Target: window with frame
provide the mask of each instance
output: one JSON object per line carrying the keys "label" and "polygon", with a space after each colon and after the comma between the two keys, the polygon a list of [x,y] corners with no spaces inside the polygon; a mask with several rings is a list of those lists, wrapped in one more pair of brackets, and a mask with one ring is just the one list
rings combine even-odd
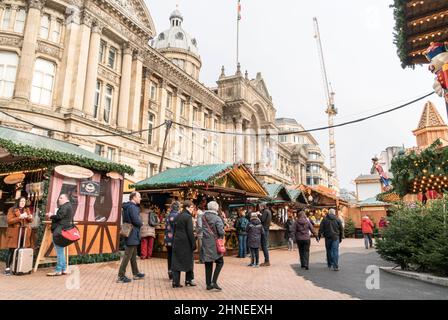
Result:
{"label": "window with frame", "polygon": [[196,137],[196,133],[192,133],[191,150],[191,159],[192,161],[196,161],[196,150],[195,145]]}
{"label": "window with frame", "polygon": [[151,163],[148,163],[147,170],[147,178],[152,177],[154,174],[155,168],[155,164]]}
{"label": "window with frame", "polygon": [[108,147],[107,150],[107,159],[112,160],[110,161],[115,161],[116,149],[111,147]]}
{"label": "window with frame", "polygon": [[153,113],[149,112],[148,115],[148,144],[150,145],[152,144],[153,136],[152,128],[154,127],[155,115]]}
{"label": "window with frame", "polygon": [[95,93],[94,104],[93,117],[96,118],[97,118],[99,109],[100,108],[101,98],[101,90],[102,84],[98,79],[96,83]]}
{"label": "window with frame", "polygon": [[17,13],[14,27],[14,32],[23,33],[25,24],[26,16],[26,11],[24,8],[20,8]]}
{"label": "window with frame", "polygon": [[180,102],[180,116],[184,117],[185,115],[185,101],[181,99]]}
{"label": "window with frame", "polygon": [[114,47],[110,47],[108,53],[108,67],[113,68],[115,68],[116,53],[116,49]]}
{"label": "window with frame", "polygon": [[9,98],[13,96],[14,89],[18,64],[18,56],[16,53],[8,52],[0,52],[0,97]]}
{"label": "window with frame", "polygon": [[197,107],[193,107],[193,119],[191,120],[196,121],[198,120],[198,109]]}
{"label": "window with frame", "polygon": [[106,43],[103,41],[100,42],[99,55],[99,63],[104,63],[104,56],[106,49]]}
{"label": "window with frame", "polygon": [[3,30],[8,30],[11,20],[11,16],[12,10],[11,12],[11,7],[6,7],[4,10],[3,16],[2,23],[1,25]]}
{"label": "window with frame", "polygon": [[171,109],[172,105],[172,101],[173,95],[171,92],[168,92],[167,95],[166,103],[166,107],[167,109]]}
{"label": "window with frame", "polygon": [[51,41],[57,43],[61,42],[60,41],[60,37],[62,28],[62,24],[61,24],[60,20],[56,20],[54,21],[53,22],[53,30],[51,36]]}
{"label": "window with frame", "polygon": [[103,156],[104,154],[105,146],[100,144],[95,144],[95,149],[94,153],[100,156]]}
{"label": "window with frame", "polygon": [[209,139],[205,138],[203,140],[203,147],[202,162],[205,163],[206,163],[206,162],[208,158],[207,153],[208,155],[208,140]]}
{"label": "window with frame", "polygon": [[151,82],[150,89],[150,99],[154,101],[156,100],[157,96],[156,89],[157,91],[157,85],[153,82]]}
{"label": "window with frame", "polygon": [[109,123],[110,119],[111,109],[112,111],[113,92],[113,87],[109,85],[106,85],[105,96],[105,101],[103,113],[103,120],[107,123]]}
{"label": "window with frame", "polygon": [[43,59],[38,58],[35,63],[35,67],[33,76],[31,94],[31,102],[39,104],[44,105],[50,106],[52,101],[52,94],[56,68],[54,63]]}
{"label": "window with frame", "polygon": [[49,35],[50,23],[50,19],[49,15],[45,15],[41,16],[40,26],[39,37],[43,39],[48,39]]}
{"label": "window with frame", "polygon": [[182,154],[182,150],[183,140],[184,130],[183,128],[179,128],[178,143],[177,141],[178,145],[178,155],[181,155]]}

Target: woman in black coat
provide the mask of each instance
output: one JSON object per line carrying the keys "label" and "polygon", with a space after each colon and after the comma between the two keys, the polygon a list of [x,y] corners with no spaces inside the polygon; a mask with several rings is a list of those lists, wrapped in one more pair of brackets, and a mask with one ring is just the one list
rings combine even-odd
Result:
{"label": "woman in black coat", "polygon": [[180,275],[181,271],[186,272],[185,286],[197,286],[193,281],[194,251],[196,248],[196,243],[193,231],[193,226],[192,213],[194,209],[194,204],[188,200],[183,203],[183,211],[176,217],[175,222],[171,269],[173,272],[173,288],[183,287],[180,284]]}

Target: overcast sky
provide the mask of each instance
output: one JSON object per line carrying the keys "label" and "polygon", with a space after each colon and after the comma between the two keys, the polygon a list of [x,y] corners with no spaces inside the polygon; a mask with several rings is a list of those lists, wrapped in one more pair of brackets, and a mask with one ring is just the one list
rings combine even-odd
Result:
{"label": "overcast sky", "polygon": [[[335,124],[351,120],[390,108],[428,93],[432,90],[433,76],[424,65],[414,69],[402,69],[393,42],[393,11],[389,6],[393,0],[320,0],[308,1],[286,0],[242,0],[242,18],[240,26],[240,60],[243,72],[248,70],[250,78],[254,78],[257,72],[261,72],[271,94],[278,116],[295,118],[308,129],[326,125],[328,120],[324,111],[326,105],[316,42],[314,35],[313,17],[318,17],[329,79],[336,93],[335,100],[339,113],[335,120]],[[197,39],[203,65],[199,81],[210,87],[215,86],[220,73],[221,65],[225,66],[226,74],[234,73],[236,69],[236,0],[146,0],[158,34],[169,28],[169,16],[178,3],[184,17],[183,28]],[[360,123],[335,129],[337,160],[337,170],[341,186],[355,191],[355,185],[351,182],[361,173],[370,173],[371,158],[389,146],[401,146],[410,147],[416,145],[412,130],[416,129],[425,100],[403,109]],[[326,156],[329,166],[328,130],[313,133]],[[446,120],[446,113],[442,99],[434,95],[430,98]]]}

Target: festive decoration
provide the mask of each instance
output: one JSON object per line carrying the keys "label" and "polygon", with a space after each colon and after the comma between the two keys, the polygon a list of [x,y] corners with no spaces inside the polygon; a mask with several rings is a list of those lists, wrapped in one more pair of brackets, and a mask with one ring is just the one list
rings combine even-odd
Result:
{"label": "festive decoration", "polygon": [[[76,165],[100,171],[114,171],[122,173],[134,174],[134,169],[127,165],[122,165],[111,162],[104,162],[87,158],[83,156],[79,156],[63,152],[56,151],[40,148],[35,148],[31,146],[25,145],[8,140],[0,138],[0,147],[6,150],[14,156],[21,157],[27,157],[35,160],[18,161],[10,165],[2,165],[0,172],[17,171],[23,169],[23,170],[34,169],[45,166],[50,163],[61,164],[69,164]],[[39,167],[36,163],[40,163]]]}
{"label": "festive decoration", "polygon": [[379,194],[376,196],[376,200],[384,202],[399,202],[401,199],[399,195],[395,192],[390,190]]}
{"label": "festive decoration", "polygon": [[379,164],[378,160],[379,159],[375,157],[373,158],[372,159],[372,163],[371,174],[375,174],[375,170],[380,176],[381,181],[385,190],[387,191],[391,189],[390,182],[390,181],[387,175],[384,171],[381,165]]}
{"label": "festive decoration", "polygon": [[398,195],[403,196],[408,193],[413,193],[426,192],[429,190],[434,190],[440,193],[448,189],[448,148],[440,148],[441,144],[440,140],[436,140],[432,145],[418,154],[414,150],[406,155],[400,155],[392,160],[391,170],[394,176],[393,180],[394,190]]}
{"label": "festive decoration", "polygon": [[435,42],[437,43],[432,43],[425,53],[427,58],[430,63],[429,70],[437,76],[434,82],[433,87],[435,91],[440,97],[444,96],[446,101],[448,102],[448,49],[448,43],[443,43]]}

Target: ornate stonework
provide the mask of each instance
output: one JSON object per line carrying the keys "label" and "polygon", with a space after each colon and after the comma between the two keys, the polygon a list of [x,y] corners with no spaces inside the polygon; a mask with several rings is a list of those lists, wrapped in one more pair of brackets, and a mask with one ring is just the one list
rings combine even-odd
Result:
{"label": "ornate stonework", "polygon": [[29,9],[30,8],[34,8],[40,10],[42,10],[45,4],[46,0],[28,0]]}
{"label": "ornate stonework", "polygon": [[61,48],[58,47],[49,43],[42,41],[38,41],[38,46],[37,51],[48,55],[53,57],[59,60],[62,59],[62,52]]}
{"label": "ornate stonework", "polygon": [[1,36],[0,37],[0,45],[5,46],[14,47],[18,47],[19,49],[22,45],[23,41],[21,37],[9,35],[3,35]]}
{"label": "ornate stonework", "polygon": [[98,75],[113,83],[118,86],[119,86],[120,82],[120,76],[117,74],[111,71],[105,67],[101,65],[99,65],[98,68]]}

